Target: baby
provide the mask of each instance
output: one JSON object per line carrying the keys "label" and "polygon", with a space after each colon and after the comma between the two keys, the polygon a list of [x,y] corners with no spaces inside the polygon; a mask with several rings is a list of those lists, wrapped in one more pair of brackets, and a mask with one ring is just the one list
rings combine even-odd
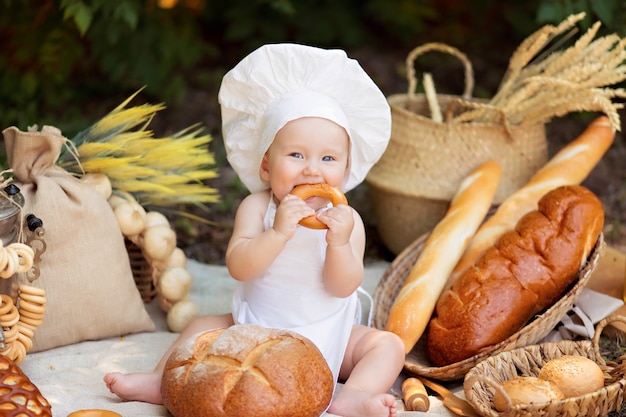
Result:
{"label": "baby", "polygon": [[[324,183],[347,191],[360,183],[384,150],[389,139],[390,115],[386,99],[359,65],[342,52],[292,44],[276,44],[261,47],[247,57],[224,77],[219,96],[222,108],[223,134],[229,161],[251,193],[241,203],[236,214],[233,232],[226,254],[226,262],[230,275],[239,282],[233,296],[231,314],[198,317],[183,331],[151,373],[107,374],[104,379],[110,391],[125,399],[161,403],[160,386],[164,365],[173,349],[198,332],[241,323],[249,323],[295,331],[312,340],[323,354],[336,380],[345,382],[337,390],[327,412],[341,416],[376,417],[396,416],[396,398],[388,392],[402,369],[404,362],[404,347],[397,335],[356,323],[360,308],[356,290],[362,282],[364,270],[365,228],[362,219],[354,209],[344,203],[331,207],[323,197],[312,197],[304,201],[290,193],[296,185]],[[328,227],[323,230],[308,229],[299,225],[300,220],[313,214]]]}

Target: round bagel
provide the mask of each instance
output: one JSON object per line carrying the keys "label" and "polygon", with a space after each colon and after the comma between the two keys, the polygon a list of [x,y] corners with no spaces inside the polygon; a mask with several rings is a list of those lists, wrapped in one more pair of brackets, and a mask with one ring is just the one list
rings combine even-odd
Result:
{"label": "round bagel", "polygon": [[113,411],[101,409],[84,409],[86,410],[81,410],[73,412],[66,417],[122,417],[121,414],[117,413]]}
{"label": "round bagel", "polygon": [[[334,207],[339,204],[346,204],[348,203],[346,198],[342,191],[327,184],[319,183],[321,184],[304,184],[296,186],[290,193],[304,200],[310,197],[316,196],[328,199]],[[315,214],[302,219],[299,224],[305,227],[313,229],[325,229],[328,227],[318,219]]]}

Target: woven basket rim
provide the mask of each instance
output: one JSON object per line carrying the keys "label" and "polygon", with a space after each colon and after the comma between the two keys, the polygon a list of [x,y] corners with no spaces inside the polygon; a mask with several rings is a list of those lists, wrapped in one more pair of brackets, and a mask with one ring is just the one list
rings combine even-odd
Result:
{"label": "woven basket rim", "polygon": [[[405,358],[404,370],[408,374],[443,380],[455,380],[463,378],[468,371],[480,361],[495,354],[535,343],[542,339],[558,322],[562,316],[574,303],[585,287],[598,263],[604,248],[604,236],[601,232],[586,263],[579,271],[575,283],[559,300],[547,309],[539,314],[520,330],[505,340],[488,348],[480,353],[462,361],[439,367],[428,364],[423,360],[424,336],[422,336],[413,349]],[[430,233],[427,233],[417,239],[397,256],[384,273],[375,290],[373,298],[374,302],[373,326],[381,329],[385,329],[387,310],[383,304],[387,303],[389,308],[410,271]],[[546,329],[546,324],[551,322],[555,323]]]}
{"label": "woven basket rim", "polygon": [[[382,189],[390,190],[406,195],[422,196],[431,199],[450,199],[463,178],[481,164],[491,159],[500,163],[506,176],[501,178],[496,199],[500,200],[527,181],[547,160],[547,142],[544,123],[528,125],[509,125],[504,123],[452,122],[435,122],[425,115],[403,107],[402,103],[426,103],[425,94],[411,95],[399,94],[388,97],[392,115],[391,140],[384,154],[368,173],[366,180]],[[463,100],[457,96],[438,94],[437,98],[442,107],[446,107],[442,100]]]}
{"label": "woven basket rim", "polygon": [[[401,105],[405,103],[416,102],[422,102],[427,103],[426,94],[420,93],[413,94],[400,93],[390,95],[386,98],[393,112],[395,110],[400,112],[407,116],[418,119],[422,122],[429,123],[442,126],[451,124],[458,125],[469,125],[478,127],[504,129],[503,123],[481,122],[472,121],[466,122],[456,122],[452,120],[448,120],[440,122],[435,121],[423,114],[410,111]],[[478,98],[465,98],[459,95],[443,94],[437,94],[436,97],[438,102],[441,104],[443,100],[448,101],[461,100],[465,100],[469,102],[485,103],[489,100]]]}
{"label": "woven basket rim", "polygon": [[[626,316],[614,315],[601,320],[596,326],[596,330],[592,340],[568,340],[532,345],[498,353],[480,362],[465,375],[463,386],[466,399],[479,414],[488,417],[496,417],[501,415],[520,416],[562,415],[573,410],[573,416],[602,416],[621,407],[624,399],[624,388],[626,384],[626,368],[615,362],[607,363],[600,354],[599,341],[603,329],[613,322],[618,321],[626,324]],[[523,406],[508,406],[507,410],[501,414],[492,407],[492,397],[487,397],[486,389],[490,388],[494,392],[502,389],[500,383],[519,375],[536,376],[541,366],[551,359],[570,354],[579,354],[593,360],[598,364],[605,374],[605,386],[595,392],[562,400],[531,404]],[[489,369],[497,369],[504,376],[501,382],[495,380],[487,375]],[[513,374],[512,362],[516,364]],[[615,330],[626,336],[622,330]],[[590,401],[596,407],[590,407]],[[535,361],[538,356],[542,361]],[[606,403],[601,408],[601,402]]]}
{"label": "woven basket rim", "polygon": [[[410,111],[401,105],[412,102],[427,103],[426,95],[422,93],[417,93],[412,95],[404,93],[398,93],[387,96],[387,100],[392,110],[397,110],[408,116],[420,119],[420,121],[431,123],[435,125],[468,125],[483,128],[491,128],[500,130],[508,128],[513,130],[518,129],[527,129],[534,126],[544,126],[545,122],[539,122],[532,124],[505,124],[501,122],[461,121],[448,120],[440,122],[435,121],[423,114]],[[474,97],[466,98],[457,95],[438,93],[436,97],[439,103],[443,101],[455,101],[471,103],[489,103],[488,99]],[[452,104],[448,102],[448,107]]]}

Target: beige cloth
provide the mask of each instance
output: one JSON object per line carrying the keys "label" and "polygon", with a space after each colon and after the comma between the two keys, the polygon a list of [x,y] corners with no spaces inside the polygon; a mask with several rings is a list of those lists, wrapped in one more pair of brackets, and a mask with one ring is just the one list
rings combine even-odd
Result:
{"label": "beige cloth", "polygon": [[[177,336],[167,331],[164,314],[153,302],[147,308],[157,327],[157,332],[136,334],[121,338],[113,338],[92,342],[84,342],[43,352],[28,354],[21,367],[51,403],[55,417],[64,417],[72,411],[93,408],[113,410],[127,417],[169,417],[164,407],[142,403],[121,401],[107,390],[102,380],[104,373],[112,371],[130,372],[151,370]],[[190,261],[188,268],[194,278],[190,297],[198,303],[203,314],[224,313],[229,311],[232,292],[235,286],[234,280],[228,276],[226,268],[221,266],[210,266]],[[626,275],[626,260],[623,253],[608,247],[590,281],[589,288],[617,298],[622,294]],[[367,265],[363,287],[369,294],[373,294],[377,284],[389,264],[384,262]],[[445,409],[437,396],[430,395],[429,416],[454,417],[452,413]],[[391,391],[398,399],[399,410],[404,410],[400,395],[400,386],[404,376],[400,375]],[[457,382],[447,387],[463,398],[462,386]],[[412,417],[426,415],[425,413],[400,411],[398,417]],[[625,306],[613,314],[626,314]],[[368,303],[363,302],[364,309],[370,308]]]}
{"label": "beige cloth", "polygon": [[[142,333],[96,341],[89,341],[62,347],[43,352],[28,354],[21,367],[52,405],[52,409],[54,417],[65,417],[71,412],[83,409],[101,409],[112,410],[126,417],[166,417],[170,416],[164,407],[138,402],[124,402],[109,392],[102,380],[105,373],[113,371],[127,372],[148,371],[152,369],[165,351],[175,339],[177,335],[167,331],[164,314],[154,301],[147,308],[157,327],[157,333]],[[229,277],[224,266],[210,266],[190,261],[188,268],[194,278],[190,296],[200,307],[203,314],[225,313],[230,310],[231,295],[236,282]],[[372,294],[388,263],[381,262],[366,266],[366,275],[363,287],[368,293]],[[454,415],[446,410],[436,396],[430,396],[431,406],[428,416],[452,417]],[[391,391],[398,397],[398,410],[404,410],[400,395],[401,376]],[[424,413],[400,411],[399,416],[404,417],[424,415]],[[364,309],[370,308],[367,300],[362,300]],[[324,416],[331,417],[331,413]]]}

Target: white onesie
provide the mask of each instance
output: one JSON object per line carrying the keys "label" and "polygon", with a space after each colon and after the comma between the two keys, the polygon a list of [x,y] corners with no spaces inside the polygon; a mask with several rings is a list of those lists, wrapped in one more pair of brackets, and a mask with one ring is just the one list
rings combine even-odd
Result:
{"label": "white onesie", "polygon": [[[292,330],[308,338],[319,348],[326,360],[336,382],[359,304],[356,292],[345,298],[333,297],[325,291],[322,280],[322,271],[326,252],[325,230],[315,230],[298,226],[293,238],[288,241],[285,248],[264,274],[250,281],[239,282],[233,296],[233,318],[236,324],[257,324],[265,327]],[[264,219],[265,230],[272,227],[276,211],[276,206],[271,196]]]}

